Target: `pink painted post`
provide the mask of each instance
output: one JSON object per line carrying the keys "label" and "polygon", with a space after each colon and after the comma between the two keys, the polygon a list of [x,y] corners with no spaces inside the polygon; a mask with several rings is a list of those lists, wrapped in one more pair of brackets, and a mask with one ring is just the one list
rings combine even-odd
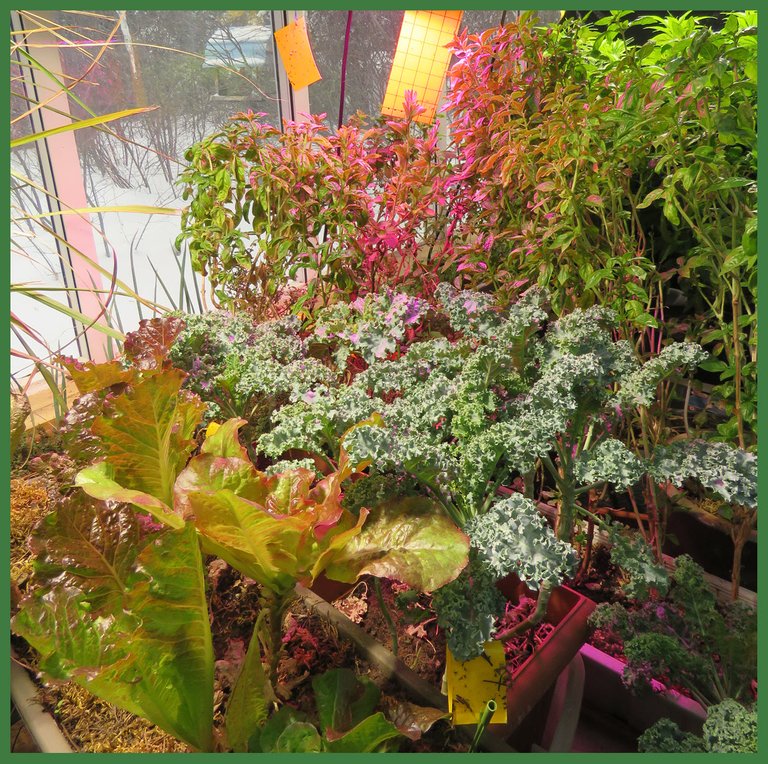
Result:
{"label": "pink painted post", "polygon": [[[55,183],[55,193],[63,210],[82,209],[88,206],[76,142],[74,133],[70,131],[46,138],[49,160]],[[94,227],[87,213],[62,215],[65,237],[71,252],[70,262],[75,287],[104,289],[102,275],[86,258],[98,264],[98,256],[94,235]],[[43,72],[36,70],[35,75],[39,101],[46,104],[39,112],[43,129],[47,130],[71,123],[68,97],[61,87]],[[60,78],[63,69],[55,36],[46,31],[36,31],[27,38],[30,52],[40,64]],[[97,362],[106,360],[106,335],[94,329],[89,329],[86,334],[90,359]],[[87,291],[78,292],[79,311],[93,319],[101,312],[100,296]]]}

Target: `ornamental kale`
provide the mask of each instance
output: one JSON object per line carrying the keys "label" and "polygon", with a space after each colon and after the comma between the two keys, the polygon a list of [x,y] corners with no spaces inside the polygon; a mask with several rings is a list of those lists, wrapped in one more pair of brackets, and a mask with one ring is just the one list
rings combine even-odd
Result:
{"label": "ornamental kale", "polygon": [[756,675],[757,645],[756,614],[742,603],[734,602],[724,606],[717,606],[714,596],[704,579],[702,568],[686,555],[678,557],[667,598],[650,600],[639,609],[627,610],[619,603],[600,605],[590,618],[592,627],[612,634],[623,642],[627,664],[623,681],[636,690],[647,690],[652,676],[666,684],[685,687],[703,706],[711,706],[731,697],[743,703],[750,700],[750,684]]}
{"label": "ornamental kale", "polygon": [[370,294],[363,298],[358,298],[350,303],[337,303],[319,312],[314,335],[320,339],[336,338],[339,344],[334,358],[339,368],[343,370],[349,352],[357,352],[369,364],[384,358],[397,351],[405,338],[407,329],[416,325],[426,313],[429,307],[428,303],[418,298],[389,290],[378,294]]}
{"label": "ornamental kale", "polygon": [[469,563],[457,579],[433,593],[433,604],[438,614],[438,625],[447,630],[447,644],[454,656],[460,661],[469,660],[481,654],[485,643],[493,637],[496,619],[503,615],[505,602],[496,585],[497,578],[485,563],[480,559],[477,550],[470,546]]}
{"label": "ornamental kale", "polygon": [[299,322],[292,317],[256,324],[250,319],[241,315],[235,316],[221,312],[202,315],[184,315],[185,326],[170,348],[169,359],[174,366],[189,373],[184,386],[196,393],[208,404],[206,418],[212,420],[234,417],[247,419],[249,437],[265,431],[272,411],[308,385],[334,382],[334,373],[318,360],[309,356],[307,345],[298,334]]}
{"label": "ornamental kale", "polygon": [[730,533],[733,544],[733,555],[731,576],[733,600],[738,598],[741,576],[741,559],[743,550],[757,522],[757,458],[754,454],[723,443],[695,440],[679,442],[657,448],[650,470],[655,479],[661,482],[667,481],[679,486],[689,477],[693,478],[705,488],[720,498],[723,503],[717,512],[730,522]]}
{"label": "ornamental kale", "polygon": [[[341,390],[319,385],[306,391],[298,402],[277,411],[271,432],[260,438],[259,447],[273,459],[290,449],[317,451],[333,461],[342,443],[354,462],[371,462],[380,471],[409,474],[463,528],[492,508],[499,486],[528,475],[541,463],[553,480],[559,494],[557,539],[568,546],[577,520],[585,516],[603,527],[607,522],[581,505],[580,496],[607,483],[628,489],[648,471],[648,464],[613,437],[618,406],[647,405],[650,388],[664,375],[687,368],[705,356],[694,344],[673,345],[642,366],[628,341],[615,341],[616,317],[612,311],[597,307],[571,312],[542,330],[544,293],[532,289],[506,311],[497,308],[489,296],[441,285],[436,294],[455,336],[414,342],[405,354],[391,361],[369,356],[370,366]],[[630,575],[629,588],[639,594],[664,589],[664,575],[639,543],[618,538],[617,556],[624,554],[625,572]],[[543,584],[535,619],[541,617],[556,576],[549,576]],[[569,568],[569,560],[562,556],[560,570]],[[406,303],[388,296],[392,304]]]}
{"label": "ornamental kale", "polygon": [[681,731],[677,724],[668,719],[661,719],[643,733],[638,740],[638,752],[657,753],[757,753],[757,708],[748,709],[731,699],[727,699],[709,708],[707,718],[704,723],[702,737]]}
{"label": "ornamental kale", "polygon": [[471,544],[470,564],[460,577],[434,593],[433,603],[438,613],[438,622],[447,632],[447,643],[457,660],[468,660],[482,653],[484,644],[493,637],[496,621],[503,612],[504,602],[495,586],[497,581],[513,573],[534,590],[556,586],[566,576],[572,573],[576,564],[576,555],[570,544],[557,538],[533,502],[518,493],[496,501],[488,511],[469,520],[465,527]]}
{"label": "ornamental kale", "polygon": [[657,448],[651,469],[653,476],[660,481],[668,481],[679,486],[688,478],[694,478],[706,488],[712,491],[729,503],[743,506],[753,510],[757,509],[757,458],[755,454],[747,452],[724,443],[695,440],[674,442],[668,446],[661,446]]}

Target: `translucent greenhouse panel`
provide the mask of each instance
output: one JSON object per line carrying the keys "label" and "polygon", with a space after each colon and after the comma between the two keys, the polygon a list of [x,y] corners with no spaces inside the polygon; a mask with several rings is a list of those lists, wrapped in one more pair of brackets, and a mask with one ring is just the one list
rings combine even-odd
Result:
{"label": "translucent greenhouse panel", "polygon": [[[37,187],[42,181],[38,156],[34,146],[28,145],[11,150],[11,169],[14,174],[11,184],[10,276],[12,286],[10,310],[20,323],[12,325],[10,346],[12,351],[46,360],[54,353],[61,352],[77,355],[78,351],[73,322],[59,311],[24,294],[21,290],[28,287],[37,291],[46,298],[67,306],[66,292],[57,291],[65,286],[61,260],[54,236],[46,230],[47,225],[33,217],[48,212],[47,197]],[[29,375],[34,368],[31,361],[11,353],[11,372],[19,381]],[[12,126],[12,138],[18,138],[31,133],[27,121],[21,120]],[[44,345],[36,337],[44,340]]]}
{"label": "translucent greenhouse panel", "polygon": [[[353,11],[352,18],[345,89],[344,122],[359,110],[373,117],[379,116],[403,16],[403,11]],[[342,63],[347,17],[347,11],[308,11],[306,15],[309,38],[317,65],[323,79],[309,87],[310,111],[315,114],[325,113],[330,126],[336,128],[338,120]]]}
{"label": "translucent greenhouse panel", "polygon": [[[234,113],[250,110],[267,114],[266,119],[277,123],[279,114],[270,17],[268,11],[207,11],[52,12],[47,17],[63,26],[59,42],[62,76],[76,84],[69,97],[73,118],[86,118],[89,111],[106,114],[137,107],[158,107],[100,128],[87,128],[76,132],[77,151],[89,208],[169,208],[170,214],[106,210],[91,213],[91,221],[96,228],[95,245],[100,265],[112,274],[116,264],[117,277],[142,297],[165,307],[199,311],[202,303],[198,296],[199,277],[193,276],[186,251],[175,252],[174,241],[180,230],[181,189],[176,182],[188,147],[218,129]],[[110,307],[110,322],[125,333],[135,328],[139,319],[153,316],[153,311],[130,297],[115,297]]]}
{"label": "translucent greenhouse panel", "polygon": [[[345,121],[359,110],[370,116],[379,117],[403,18],[403,11],[355,11],[352,15],[343,115]],[[329,126],[336,127],[338,121],[342,62],[347,19],[347,11],[315,11],[306,11],[307,24],[312,51],[323,79],[319,82],[309,86],[310,111],[314,114],[326,113]],[[500,10],[487,11],[464,11],[461,27],[474,34],[498,25],[504,12]],[[537,11],[543,23],[550,23],[559,19],[560,11]],[[506,10],[506,21],[511,21],[522,11]]]}
{"label": "translucent greenhouse panel", "polygon": [[[463,25],[470,34],[478,34],[490,28],[498,26],[503,20],[505,24],[512,22],[525,10],[503,10],[481,11],[473,10],[464,12]],[[536,13],[541,24],[554,24],[561,18],[561,10],[537,10]]]}

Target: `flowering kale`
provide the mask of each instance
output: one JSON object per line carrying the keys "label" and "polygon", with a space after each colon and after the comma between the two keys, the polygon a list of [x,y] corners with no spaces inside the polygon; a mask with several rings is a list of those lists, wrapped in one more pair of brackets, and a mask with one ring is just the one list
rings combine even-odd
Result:
{"label": "flowering kale", "polygon": [[574,464],[574,474],[578,481],[586,484],[604,482],[609,482],[621,488],[628,488],[638,481],[647,470],[647,466],[644,461],[631,452],[624,443],[613,438],[607,438],[575,459]]}
{"label": "flowering kale", "polygon": [[221,312],[183,316],[186,326],[171,346],[169,357],[174,366],[188,372],[185,387],[196,393],[208,403],[207,420],[215,420],[230,417],[244,417],[256,434],[264,430],[270,413],[293,394],[304,391],[307,385],[322,383],[331,384],[334,380],[334,373],[317,359],[309,357],[307,345],[298,334],[299,322],[293,317],[256,324],[242,315],[234,316]]}
{"label": "flowering kale", "polygon": [[634,404],[649,405],[654,401],[657,386],[659,382],[677,368],[693,368],[708,358],[708,354],[697,344],[687,342],[673,344],[663,348],[657,357],[651,359],[642,366],[624,378],[622,383],[622,387],[616,398],[618,404],[630,405]]}
{"label": "flowering kale", "polygon": [[338,367],[343,368],[350,352],[358,352],[368,364],[385,358],[398,350],[406,335],[407,328],[416,325],[427,312],[429,305],[421,299],[404,294],[388,291],[378,294],[370,294],[351,303],[338,303],[319,312],[315,333],[318,339],[328,340],[335,338],[339,342],[335,357]]}

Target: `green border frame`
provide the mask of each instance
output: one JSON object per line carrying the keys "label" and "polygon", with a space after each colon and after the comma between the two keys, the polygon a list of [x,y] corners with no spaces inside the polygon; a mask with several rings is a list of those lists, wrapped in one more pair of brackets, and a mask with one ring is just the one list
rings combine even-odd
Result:
{"label": "green border frame", "polygon": [[[290,4],[270,3],[266,9],[351,10],[468,9],[468,3],[451,0],[422,0],[418,2],[344,2],[325,0]],[[670,10],[689,10],[691,4],[672,2],[629,2],[618,0],[609,3],[591,2],[544,2],[534,0],[526,4],[526,9],[545,10],[598,10],[619,9],[657,11]],[[758,121],[764,127],[768,122],[768,103],[765,98],[768,87],[768,35],[763,28],[758,33],[759,98],[758,105]],[[123,7],[129,10],[194,10],[211,8],[212,2],[179,1],[141,2],[134,0]],[[760,754],[687,754],[681,755],[653,754],[653,761],[668,760],[682,762],[706,756],[710,762],[730,760],[742,762]],[[760,228],[758,234],[759,267],[758,272],[758,291],[762,296],[768,288],[768,234]],[[740,10],[758,7],[758,3],[713,2],[709,0],[700,0],[694,4],[694,10]],[[537,761],[551,761],[564,759],[575,764],[591,762],[599,753],[576,754],[537,754]],[[768,169],[768,128],[758,135],[759,156],[758,177],[764,178]],[[8,486],[10,478],[9,441],[6,435],[0,441],[0,454],[3,483]],[[423,762],[468,756],[465,754],[396,754],[403,759],[407,757]],[[0,591],[0,612],[10,612],[10,573],[8,569]],[[9,492],[3,495],[0,525],[5,538],[9,539]],[[768,730],[766,726],[766,712],[759,713],[759,751],[768,752]],[[7,642],[2,651],[2,665],[0,672],[5,687],[10,689],[9,646]],[[10,347],[9,335],[4,335],[6,346],[0,352],[3,378],[10,373],[9,355],[7,351]],[[34,10],[61,9],[65,4],[35,0],[25,9]],[[761,404],[758,409],[758,431],[760,443],[765,435],[768,413]],[[477,10],[509,9],[510,3],[497,0],[485,0]],[[89,1],[66,6],[84,10],[103,10],[104,3]],[[10,730],[3,725],[0,731],[0,750],[10,751]],[[765,560],[758,554],[758,582],[761,587],[767,586]],[[9,64],[6,58],[2,87],[5,104],[9,102]],[[761,643],[758,665],[758,675],[764,675],[768,652],[765,644]],[[344,761],[374,761],[377,754],[345,754]],[[10,293],[5,287],[0,294],[0,303],[5,314],[10,314]],[[0,433],[9,432],[9,410],[1,406]],[[759,634],[767,634],[765,608],[758,610]],[[254,3],[234,0],[227,5],[232,9],[254,9]],[[4,287],[10,284],[10,256],[4,262],[2,277]],[[9,157],[10,127],[6,119],[3,124],[5,153]],[[768,486],[768,470],[759,473],[759,490],[762,495]],[[291,754],[289,761],[317,761],[313,754]],[[260,761],[286,761],[286,755],[260,754]],[[115,754],[77,754],[91,761],[111,757]],[[508,761],[507,754],[484,754],[485,760]],[[7,242],[10,234],[9,220],[3,216],[1,225]],[[45,759],[47,754],[23,754],[29,762]],[[153,754],[122,754],[122,760],[135,760]],[[768,364],[764,353],[758,363],[758,375],[762,374]],[[192,754],[197,762],[202,758],[213,761],[218,754]],[[604,754],[614,760],[632,758],[635,754]],[[3,699],[3,707],[10,719],[10,692]],[[765,322],[758,313],[758,333],[763,334]],[[191,754],[164,754],[172,757],[187,756]],[[10,202],[10,190],[3,190]],[[240,757],[249,754],[231,754]]]}

